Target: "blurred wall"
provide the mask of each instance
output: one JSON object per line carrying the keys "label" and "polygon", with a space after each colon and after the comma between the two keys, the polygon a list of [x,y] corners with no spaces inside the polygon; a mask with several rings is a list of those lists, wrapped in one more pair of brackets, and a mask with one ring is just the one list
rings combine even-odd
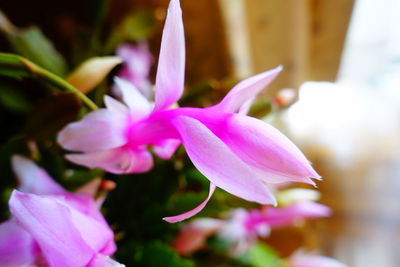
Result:
{"label": "blurred wall", "polygon": [[284,65],[285,69],[274,84],[274,88],[291,87],[296,88],[306,80],[316,80],[335,81],[339,65],[353,5],[354,0],[243,0],[245,4],[247,22],[249,30],[249,41],[251,49],[251,59],[254,72],[260,72],[266,69],[274,67],[280,64]]}

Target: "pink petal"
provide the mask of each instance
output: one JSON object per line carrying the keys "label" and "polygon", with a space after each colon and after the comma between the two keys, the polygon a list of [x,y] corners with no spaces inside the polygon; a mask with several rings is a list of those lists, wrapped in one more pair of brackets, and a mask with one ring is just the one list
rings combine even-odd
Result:
{"label": "pink petal", "polygon": [[93,250],[82,238],[81,234],[72,222],[71,212],[69,207],[54,199],[54,197],[44,197],[31,194],[27,194],[14,191],[11,196],[9,203],[11,212],[17,221],[27,232],[31,234],[40,247],[43,254],[50,266],[85,266],[95,254]]}
{"label": "pink petal", "polygon": [[138,119],[142,118],[148,115],[152,111],[153,105],[133,84],[126,80],[116,77],[114,80],[116,87],[120,90],[123,101],[127,104],[133,116]]}
{"label": "pink petal", "polygon": [[146,149],[142,148],[132,149],[121,147],[115,149],[103,151],[89,153],[77,154],[70,154],[66,155],[67,159],[76,164],[82,165],[91,168],[100,168],[109,172],[117,174],[130,173],[136,173],[145,172],[151,169],[153,165],[153,160],[151,155]]}
{"label": "pink petal", "polygon": [[207,127],[197,120],[184,116],[180,116],[173,122],[181,136],[185,148],[191,160],[198,170],[202,173],[214,184],[218,187],[223,189],[234,195],[250,201],[254,201],[263,204],[276,204],[275,198],[263,183],[258,174],[254,172],[252,168],[238,157],[223,141],[212,133]]}
{"label": "pink petal", "polygon": [[116,54],[124,60],[124,64],[121,70],[117,76],[128,81],[134,84],[141,92],[145,96],[149,99],[150,95],[152,94],[151,89],[151,85],[148,80],[151,67],[154,61],[154,59],[150,51],[146,42],[142,42],[137,45],[126,44],[120,45],[117,49]]}
{"label": "pink petal", "polygon": [[179,0],[171,0],[170,3],[162,37],[155,87],[155,110],[166,109],[177,101],[178,101],[182,94],[184,89],[185,54],[185,47],[184,32],[182,18],[182,12],[180,7]]}
{"label": "pink petal", "polygon": [[62,147],[69,150],[85,152],[90,152],[113,148],[120,146],[126,143],[125,133],[128,121],[126,116],[116,113],[106,109],[101,109],[90,113],[84,117],[81,121],[72,123],[66,126],[58,135],[58,141]]}
{"label": "pink petal", "polygon": [[129,109],[123,104],[117,100],[107,95],[105,95],[104,98],[104,102],[107,109],[113,112],[123,114],[127,114],[129,111]]}
{"label": "pink petal", "polygon": [[245,240],[249,239],[251,233],[246,228],[245,222],[248,216],[249,212],[243,208],[239,208],[231,211],[229,215],[230,215],[224,226],[220,228],[218,232],[218,236],[225,240],[229,242],[240,242],[241,240]]}
{"label": "pink petal", "polygon": [[0,224],[0,260],[1,266],[16,266],[31,266],[34,262],[36,258],[35,244],[30,234],[22,228],[18,226],[14,220],[10,220]]}
{"label": "pink petal", "polygon": [[43,169],[38,167],[35,163],[30,160],[26,158],[21,156],[16,155],[12,157],[12,166],[15,173],[17,177],[19,184],[19,190],[23,192],[38,194],[63,194],[67,192],[48,175]]}
{"label": "pink petal", "polygon": [[231,150],[246,163],[264,172],[264,180],[268,183],[296,182],[315,183],[308,177],[320,178],[304,155],[289,139],[276,129],[263,121],[250,117],[237,114],[231,114],[221,118],[208,118],[206,124]]}
{"label": "pink petal", "polygon": [[240,82],[234,87],[231,90],[224,98],[220,103],[213,107],[214,108],[222,111],[229,112],[236,112],[244,103],[250,99],[252,99],[259,93],[279,74],[283,67],[280,66],[276,68],[256,75],[246,79]]}
{"label": "pink petal", "polygon": [[331,215],[331,209],[325,205],[310,201],[301,201],[297,203],[283,208],[264,207],[263,211],[264,215],[260,220],[267,223],[273,227],[282,227],[290,225],[301,219],[327,217]]}
{"label": "pink petal", "polygon": [[[100,247],[98,251],[106,255],[110,255],[114,253],[116,249],[116,245],[113,239],[113,233],[108,224],[103,216],[100,211],[101,203],[99,203],[99,199],[94,199],[92,195],[85,194],[79,191],[80,192],[71,193],[61,196],[55,196],[67,206],[71,207],[71,210],[75,210],[82,214],[90,220],[96,220],[93,222],[93,226],[88,226],[95,230],[94,235],[103,238],[104,241],[99,241]],[[83,225],[83,223],[79,222],[75,225]],[[90,228],[88,231],[83,231],[90,234]],[[82,231],[80,227],[78,227],[78,230]],[[98,230],[95,229],[97,224]],[[83,236],[86,234],[84,233],[81,235]],[[97,233],[95,232],[100,232],[101,234]],[[97,240],[94,237],[93,240]]]}
{"label": "pink petal", "polygon": [[206,205],[214,192],[216,188],[216,186],[211,183],[210,186],[210,188],[208,196],[202,203],[193,209],[189,211],[179,215],[167,217],[165,217],[162,219],[170,223],[174,223],[179,222],[194,216],[195,215],[201,211]]}
{"label": "pink petal", "polygon": [[240,106],[238,113],[243,115],[247,115],[249,112],[251,108],[251,106],[253,102],[255,99],[255,97],[253,97],[249,99]]}
{"label": "pink petal", "polygon": [[175,152],[176,150],[179,146],[181,142],[179,140],[175,139],[167,139],[158,143],[158,145],[154,145],[153,148],[154,153],[159,157],[163,159],[170,159]]}
{"label": "pink petal", "polygon": [[110,258],[110,257],[99,254],[95,256],[95,258],[86,266],[89,267],[124,267],[125,265],[119,263]]}
{"label": "pink petal", "polygon": [[290,263],[290,267],[346,267],[348,266],[334,259],[327,257],[323,256],[311,255],[298,254],[293,256],[292,256],[289,261]]}
{"label": "pink petal", "polygon": [[111,255],[115,252],[116,248],[114,241],[114,237],[113,233],[106,223],[104,223],[84,214],[73,208],[70,208],[71,223],[74,225],[79,232],[85,243],[89,245],[94,251],[98,252],[102,252],[102,254]]}

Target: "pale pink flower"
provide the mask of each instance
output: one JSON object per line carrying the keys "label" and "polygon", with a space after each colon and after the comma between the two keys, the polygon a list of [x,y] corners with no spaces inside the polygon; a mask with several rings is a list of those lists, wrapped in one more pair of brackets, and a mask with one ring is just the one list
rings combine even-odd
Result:
{"label": "pale pink flower", "polygon": [[154,59],[150,51],[146,42],[143,41],[136,45],[130,44],[122,44],[117,48],[116,53],[123,61],[123,65],[117,76],[130,82],[136,86],[140,91],[144,95],[149,99],[152,95],[152,85],[149,80],[149,76],[150,72]]}
{"label": "pale pink flower", "polygon": [[200,172],[206,176],[211,182],[209,195],[206,200],[193,210],[177,216],[164,218],[167,222],[177,222],[196,215],[206,204],[217,186],[238,197],[263,204],[276,204],[276,200],[267,185],[288,182],[303,182],[313,184],[312,178],[320,178],[301,151],[287,138],[275,128],[262,121],[245,115],[249,102],[279,74],[281,67],[253,76],[237,84],[219,104],[208,108],[170,107],[178,101],[184,91],[184,74],[185,58],[184,35],[181,11],[178,0],[171,0],[162,38],[155,88],[155,102],[151,103],[130,82],[117,78],[116,83],[122,94],[124,104],[108,96],[105,97],[106,108],[92,112],[79,121],[66,126],[59,134],[58,140],[64,149],[83,153],[77,154],[70,154],[66,156],[72,162],[91,168],[100,168],[113,173],[134,173],[147,171],[153,167],[153,159],[147,147],[152,147],[155,154],[164,159],[169,159],[181,143],[185,148],[189,157]]}
{"label": "pale pink flower", "polygon": [[290,267],[346,267],[348,266],[340,262],[335,259],[323,256],[315,255],[300,253],[295,253],[294,255],[290,257],[288,262]]}
{"label": "pale pink flower", "polygon": [[264,207],[262,209],[246,210],[241,208],[231,211],[226,219],[220,219],[202,218],[196,219],[185,225],[173,243],[173,247],[181,254],[187,254],[196,251],[202,247],[209,236],[216,234],[222,239],[232,244],[231,251],[235,254],[246,251],[252,245],[261,238],[268,237],[272,229],[292,225],[300,221],[307,219],[326,217],[331,214],[331,210],[327,206],[317,203],[309,201],[300,201],[284,208]]}
{"label": "pale pink flower", "polygon": [[[99,210],[99,203],[95,201],[91,194],[77,192],[73,193],[68,192],[50,178],[46,172],[27,159],[19,156],[14,156],[12,162],[20,185],[18,189],[13,191],[9,203],[12,218],[0,225],[0,262],[6,266],[38,266],[61,267],[84,266],[88,267],[113,266],[123,266],[109,258],[115,251],[114,235]],[[95,187],[90,190],[90,186],[86,186],[83,191],[95,193]]]}

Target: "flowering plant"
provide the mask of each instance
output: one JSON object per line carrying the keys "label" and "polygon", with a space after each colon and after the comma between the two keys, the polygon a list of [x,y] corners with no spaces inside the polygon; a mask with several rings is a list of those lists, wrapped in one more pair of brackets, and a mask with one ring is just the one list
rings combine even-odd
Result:
{"label": "flowering plant", "polygon": [[[171,0],[164,26],[154,86],[150,78],[153,57],[144,41],[140,41],[138,45],[124,44],[114,48],[117,56],[96,57],[88,59],[69,72],[67,63],[46,38],[38,31],[24,35],[4,18],[1,26],[6,34],[14,51],[20,54],[0,53],[0,73],[7,81],[17,78],[17,86],[24,87],[19,81],[40,81],[38,86],[47,97],[25,110],[8,105],[12,112],[22,112],[26,126],[17,138],[10,135],[0,152],[7,170],[10,157],[19,183],[17,189],[8,191],[9,220],[0,224],[0,261],[11,266],[121,266],[120,261],[130,266],[192,266],[195,258],[181,257],[194,245],[179,242],[179,225],[171,224],[191,218],[203,210],[213,216],[219,216],[227,210],[227,202],[238,201],[237,207],[253,205],[251,210],[237,209],[231,212],[228,219],[206,219],[209,228],[197,227],[201,219],[194,219],[181,233],[193,230],[201,244],[209,236],[215,233],[232,244],[236,252],[244,253],[257,243],[259,238],[266,238],[273,228],[288,225],[302,219],[328,216],[329,209],[311,201],[298,202],[283,208],[276,208],[279,188],[290,183],[316,184],[313,180],[321,178],[295,144],[274,127],[259,119],[247,115],[255,98],[282,71],[280,67],[255,75],[236,84],[219,103],[206,107],[179,106],[178,102],[184,94],[185,42],[181,8],[178,0]],[[31,160],[14,154],[27,154],[52,174],[53,178]],[[302,266],[301,256],[293,256],[289,262],[294,266]],[[52,56],[50,60],[40,55],[44,52],[37,50],[38,44]],[[205,208],[215,191],[215,203]],[[237,261],[238,264],[258,265],[251,261]],[[21,39],[29,49],[21,49]],[[204,201],[203,190],[210,189]],[[228,263],[232,258],[227,254],[225,259]],[[7,182],[10,190],[14,182]],[[102,204],[105,219],[100,211]],[[107,84],[106,76],[112,77]],[[105,108],[99,108],[103,101]]]}

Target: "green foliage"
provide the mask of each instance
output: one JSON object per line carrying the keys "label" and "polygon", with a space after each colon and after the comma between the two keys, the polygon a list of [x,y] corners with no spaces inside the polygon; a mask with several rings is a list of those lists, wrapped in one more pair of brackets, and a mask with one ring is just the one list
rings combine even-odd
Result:
{"label": "green foliage", "polygon": [[113,51],[120,44],[127,41],[139,41],[148,39],[154,31],[156,23],[153,13],[149,11],[145,10],[133,13],[124,18],[122,22],[115,28],[106,42],[105,51]]}
{"label": "green foliage", "polygon": [[171,248],[167,246],[159,241],[154,241],[145,245],[143,251],[142,257],[141,266],[156,267],[162,266],[167,267],[193,267],[194,263],[188,260],[180,258],[178,254]]}
{"label": "green foliage", "polygon": [[22,91],[20,87],[20,84],[16,82],[3,79],[4,80],[0,80],[0,106],[1,106],[10,111],[20,114],[26,114],[33,109],[32,104],[27,97]]}
{"label": "green foliage", "polygon": [[58,75],[63,76],[67,74],[67,66],[65,61],[61,54],[57,51],[53,45],[42,32],[39,28],[35,27],[32,27],[15,32],[10,38],[11,45],[15,52],[29,59],[40,66]]}
{"label": "green foliage", "polygon": [[148,37],[152,32],[154,30],[155,22],[154,18],[151,12],[147,11],[142,11],[133,14],[127,17],[123,22],[120,29],[126,38],[135,41],[142,40]]}
{"label": "green foliage", "polygon": [[31,137],[37,140],[43,140],[51,138],[64,126],[68,123],[76,120],[81,108],[80,102],[76,95],[69,93],[58,93],[60,94],[52,95],[43,99],[38,105],[28,119],[25,128],[25,132]]}
{"label": "green foliage", "polygon": [[247,257],[248,262],[253,266],[256,267],[279,267],[280,263],[279,254],[270,247],[264,243],[259,242],[257,243],[251,247],[244,257]]}

